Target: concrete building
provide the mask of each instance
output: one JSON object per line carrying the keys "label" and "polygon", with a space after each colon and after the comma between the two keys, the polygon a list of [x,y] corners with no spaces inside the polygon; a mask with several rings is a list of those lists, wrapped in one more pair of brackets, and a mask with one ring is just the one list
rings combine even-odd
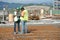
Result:
{"label": "concrete building", "polygon": [[54,14],[57,15],[55,14],[60,15],[60,0],[53,0],[53,14]]}
{"label": "concrete building", "polygon": [[54,0],[54,10],[60,10],[60,0]]}
{"label": "concrete building", "polygon": [[[26,6],[25,9],[27,9],[29,12],[30,19],[31,18],[30,14],[32,14],[35,16],[32,18],[33,20],[37,19],[37,21],[39,16],[39,19],[44,17],[46,13],[47,14],[50,14],[48,13],[50,8],[49,6],[38,6],[34,5],[32,6]],[[43,8],[43,13],[40,12],[42,12],[41,8],[42,10]]]}

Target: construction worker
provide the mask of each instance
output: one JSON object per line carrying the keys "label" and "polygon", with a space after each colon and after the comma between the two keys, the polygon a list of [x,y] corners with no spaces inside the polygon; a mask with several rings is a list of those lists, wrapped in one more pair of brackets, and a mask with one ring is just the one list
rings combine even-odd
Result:
{"label": "construction worker", "polygon": [[[19,13],[20,10],[18,8],[14,12],[15,17],[14,17],[14,34],[16,34],[17,33],[16,31],[16,28],[17,26],[16,25],[18,25],[18,33],[20,33],[20,15],[19,14],[21,14]],[[18,14],[19,13],[19,14]]]}
{"label": "construction worker", "polygon": [[27,30],[27,24],[26,24],[28,20],[28,11],[26,9],[25,10],[23,6],[21,9],[21,17],[20,17],[22,24],[22,28],[21,26],[22,30],[21,28],[21,34],[27,33],[28,28]]}

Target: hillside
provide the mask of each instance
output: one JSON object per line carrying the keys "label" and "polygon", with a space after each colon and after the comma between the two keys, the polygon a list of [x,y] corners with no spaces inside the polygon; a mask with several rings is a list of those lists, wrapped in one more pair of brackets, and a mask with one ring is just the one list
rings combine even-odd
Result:
{"label": "hillside", "polygon": [[28,5],[26,6],[31,5],[43,5],[52,6],[52,3],[45,2],[39,3],[31,3],[27,4],[23,3],[12,3],[4,2],[0,1],[0,9],[3,9],[4,7],[11,8],[16,8],[21,6],[22,5],[26,5],[24,6]]}

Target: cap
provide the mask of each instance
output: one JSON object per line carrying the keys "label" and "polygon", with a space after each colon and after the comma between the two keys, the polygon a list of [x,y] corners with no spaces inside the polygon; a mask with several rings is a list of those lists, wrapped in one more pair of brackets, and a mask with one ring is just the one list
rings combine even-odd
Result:
{"label": "cap", "polygon": [[17,10],[20,10],[20,7],[18,7]]}

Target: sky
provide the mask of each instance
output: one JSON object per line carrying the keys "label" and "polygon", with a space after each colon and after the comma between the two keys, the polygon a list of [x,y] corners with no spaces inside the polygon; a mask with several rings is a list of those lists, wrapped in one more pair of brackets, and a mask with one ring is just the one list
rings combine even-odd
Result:
{"label": "sky", "polygon": [[0,1],[12,3],[35,3],[46,2],[52,2],[54,0],[0,0]]}

